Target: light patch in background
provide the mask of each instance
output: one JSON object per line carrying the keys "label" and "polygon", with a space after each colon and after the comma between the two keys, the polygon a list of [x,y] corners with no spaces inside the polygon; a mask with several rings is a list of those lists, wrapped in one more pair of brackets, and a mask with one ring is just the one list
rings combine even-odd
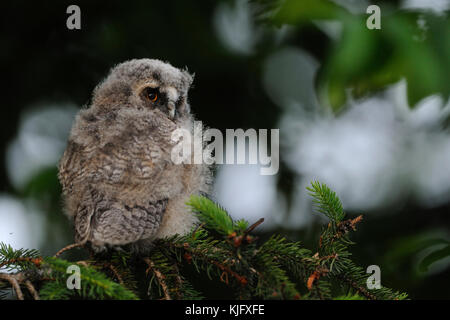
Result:
{"label": "light patch in background", "polygon": [[367,8],[369,5],[369,1],[365,0],[332,0],[332,1],[341,6],[345,8],[349,11],[354,14],[357,14],[366,13]]}
{"label": "light patch in background", "polygon": [[342,34],[343,26],[341,21],[333,21],[317,20],[313,22],[318,28],[322,30],[325,34],[335,41],[337,41],[341,38]]}
{"label": "light patch in background", "polygon": [[289,166],[297,175],[289,209],[285,197],[278,192],[275,178],[258,176],[256,168],[225,166],[220,168],[216,185],[217,198],[235,218],[271,217],[271,226],[280,225],[289,228],[299,228],[308,225],[315,217],[311,211],[311,198],[305,189],[313,179],[327,184],[336,191],[347,209],[371,211],[399,205],[412,199],[424,207],[440,206],[450,201],[450,134],[442,128],[442,123],[450,114],[450,104],[438,96],[428,96],[411,109],[408,105],[406,94],[406,82],[402,81],[382,93],[363,100],[350,100],[346,111],[337,117],[318,105],[314,83],[319,64],[309,55],[300,49],[287,47],[279,50],[267,58],[264,65],[263,86],[273,102],[284,110],[279,122],[281,147],[280,160]]}
{"label": "light patch in background", "polygon": [[6,194],[0,194],[0,242],[2,242],[10,245],[15,249],[26,248],[31,249],[40,247],[43,236],[42,232],[44,229],[43,213],[39,212],[36,206],[33,206],[30,202],[15,198]]}
{"label": "light patch in background", "polygon": [[444,11],[449,10],[450,10],[450,1],[448,0],[404,0],[402,3],[401,8],[404,9],[412,9],[429,10],[434,12],[435,13],[440,14],[444,14]]}
{"label": "light patch in background", "polygon": [[318,215],[313,215],[311,211],[311,196],[305,191],[306,187],[310,186],[310,181],[297,177],[293,192],[292,198],[292,202],[289,208],[282,215],[282,212],[275,212],[280,217],[274,220],[278,223],[277,224],[282,226],[285,228],[293,230],[297,230],[311,223],[315,217],[321,217]]}
{"label": "light patch in background", "polygon": [[289,142],[283,145],[281,158],[304,179],[308,181],[316,179],[327,184],[337,192],[346,208],[356,210],[373,210],[400,203],[412,195],[419,204],[426,207],[437,206],[446,203],[450,200],[450,134],[439,127],[448,114],[450,105],[445,106],[443,100],[436,96],[425,98],[413,110],[406,105],[406,85],[404,81],[389,89],[385,94],[360,101],[351,101],[347,110],[338,117],[308,116],[299,118],[287,111],[280,123]]}
{"label": "light patch in background", "polygon": [[[243,218],[251,222],[263,217],[267,220],[260,226],[263,228],[272,228],[278,225],[286,228],[295,229],[309,223],[312,219],[309,197],[304,191],[309,182],[299,179],[294,191],[293,202],[288,209],[285,195],[276,189],[278,176],[263,176],[259,174],[259,166],[253,165],[223,165],[218,168],[214,191],[217,201],[223,205],[234,219],[239,219]],[[296,48],[288,47],[279,50],[266,59],[264,66],[263,84],[268,94],[273,102],[295,116],[301,118],[306,115],[313,114],[318,107],[313,81],[319,65],[316,60],[304,51]],[[286,128],[281,125],[280,135]],[[285,156],[280,154],[281,159]]]}
{"label": "light patch in background", "polygon": [[302,110],[314,110],[318,108],[318,103],[315,92],[316,91],[313,85],[315,76],[319,65],[317,61],[303,50],[291,47],[287,47],[279,50],[267,58],[264,64],[263,86],[274,104],[284,108],[288,108],[293,112],[302,112]]}
{"label": "light patch in background", "polygon": [[71,104],[61,106],[38,107],[24,114],[19,124],[18,135],[11,143],[8,148],[6,154],[6,166],[10,181],[15,188],[20,189],[24,187],[31,177],[42,169],[51,166],[56,165],[64,150],[73,120],[78,108]]}
{"label": "light patch in background", "polygon": [[415,140],[412,147],[413,153],[411,160],[412,163],[411,170],[415,170],[412,176],[414,179],[414,194],[425,207],[435,207],[447,202],[450,198],[450,135],[446,134],[422,135],[418,135],[418,139]]}
{"label": "light patch in background", "polygon": [[233,219],[245,219],[252,223],[256,222],[259,218],[265,218],[265,221],[259,228],[263,229],[272,226],[274,222],[274,212],[283,211],[277,199],[276,180],[276,176],[268,176],[260,175],[260,167],[257,165],[220,165],[214,185],[214,194],[216,199],[229,213]]}
{"label": "light patch in background", "polygon": [[222,2],[217,7],[213,19],[215,29],[218,36],[224,46],[230,51],[239,54],[248,55],[254,53],[254,48],[260,36],[260,30],[256,27],[252,18],[252,14],[250,6],[246,0],[238,0],[233,3],[227,2]]}
{"label": "light patch in background", "polygon": [[[372,99],[350,109],[339,118],[320,118],[301,125],[298,130],[286,132],[286,135],[295,135],[297,140],[282,153],[287,164],[296,172],[308,180],[318,180],[327,184],[338,193],[347,209],[373,209],[381,202],[391,201],[397,188],[384,187],[394,185],[401,171],[397,172],[393,167],[397,160],[398,155],[396,151],[399,143],[396,139],[400,134],[394,124],[395,118],[391,105],[380,99]],[[309,121],[306,119],[293,119],[288,114],[282,122],[295,121]],[[295,128],[295,124],[283,124],[279,127]]]}

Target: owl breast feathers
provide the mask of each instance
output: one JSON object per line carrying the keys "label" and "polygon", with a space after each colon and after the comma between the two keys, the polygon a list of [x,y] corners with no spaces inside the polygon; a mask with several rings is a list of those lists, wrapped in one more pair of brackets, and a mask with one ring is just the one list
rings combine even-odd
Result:
{"label": "owl breast feathers", "polygon": [[141,59],[128,61],[113,68],[107,78],[95,88],[91,106],[80,111],[76,118],[67,146],[59,165],[59,178],[62,185],[66,212],[74,220],[75,242],[80,243],[90,243],[95,250],[131,244],[140,250],[147,248],[154,239],[189,232],[196,222],[196,217],[187,209],[185,204],[191,194],[209,192],[211,177],[208,165],[174,164],[170,157],[175,142],[171,140],[174,129],[183,128],[192,132],[193,120],[187,98],[188,90],[192,82],[191,75],[158,60]]}

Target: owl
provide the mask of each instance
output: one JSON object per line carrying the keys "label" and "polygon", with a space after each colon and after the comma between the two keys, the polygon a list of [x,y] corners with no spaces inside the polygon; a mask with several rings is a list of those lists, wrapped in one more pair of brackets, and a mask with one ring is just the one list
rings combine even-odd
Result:
{"label": "owl", "polygon": [[77,115],[64,153],[59,164],[59,179],[62,184],[65,212],[73,220],[76,243],[89,245],[96,250],[101,250],[129,245],[137,250],[144,251],[156,239],[189,232],[197,222],[197,217],[186,208],[186,202],[192,194],[209,193],[211,182],[211,169],[205,164],[175,164],[170,158],[175,142],[171,134],[177,129],[185,129],[193,132],[193,118],[188,101],[188,94],[193,78],[186,70],[181,70],[159,60],[149,59],[135,59],[120,64],[112,68],[108,76],[95,88],[90,106],[81,110]]}

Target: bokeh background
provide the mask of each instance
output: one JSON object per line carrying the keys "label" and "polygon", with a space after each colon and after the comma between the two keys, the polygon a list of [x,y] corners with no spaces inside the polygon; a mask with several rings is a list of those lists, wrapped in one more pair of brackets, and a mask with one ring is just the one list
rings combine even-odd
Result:
{"label": "bokeh background", "polygon": [[[273,176],[261,176],[256,165],[222,165],[217,167],[214,198],[235,217],[255,221],[261,217],[267,218],[259,231],[263,237],[277,231],[314,248],[323,219],[312,212],[311,200],[305,189],[312,179],[326,183],[340,196],[349,215],[364,214],[364,221],[353,238],[357,244],[353,249],[355,261],[364,267],[374,264],[381,266],[381,284],[408,292],[411,298],[450,299],[450,101],[450,0],[401,0],[397,1],[339,0],[261,0],[199,1],[173,0],[168,1],[66,1],[2,2],[0,63],[3,77],[0,125],[0,240],[15,247],[38,248],[45,254],[53,254],[60,248],[72,242],[72,226],[62,213],[56,165],[63,151],[74,116],[81,107],[89,104],[92,90],[114,64],[133,58],[159,58],[195,73],[195,86],[189,94],[193,112],[206,125],[223,131],[227,128],[280,128],[280,172]],[[66,8],[73,3],[81,7],[81,30],[68,30]],[[381,7],[381,30],[368,30],[366,9],[372,3]]]}

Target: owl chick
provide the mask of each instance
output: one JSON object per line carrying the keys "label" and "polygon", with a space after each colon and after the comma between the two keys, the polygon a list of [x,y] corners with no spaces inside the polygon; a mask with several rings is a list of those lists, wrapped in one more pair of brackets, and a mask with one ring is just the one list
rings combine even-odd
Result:
{"label": "owl chick", "polygon": [[172,139],[172,132],[179,128],[192,131],[193,121],[188,100],[188,91],[193,79],[189,73],[158,60],[148,59],[126,61],[114,67],[104,81],[95,88],[91,106],[78,112],[67,146],[59,165],[59,178],[63,188],[66,214],[74,220],[75,241],[82,244],[87,243],[97,250],[129,244],[138,251],[148,249],[154,239],[188,232],[197,222],[195,215],[188,211],[185,203],[191,194],[209,192],[211,174],[207,165],[176,164],[171,161],[171,153],[175,143]]}

